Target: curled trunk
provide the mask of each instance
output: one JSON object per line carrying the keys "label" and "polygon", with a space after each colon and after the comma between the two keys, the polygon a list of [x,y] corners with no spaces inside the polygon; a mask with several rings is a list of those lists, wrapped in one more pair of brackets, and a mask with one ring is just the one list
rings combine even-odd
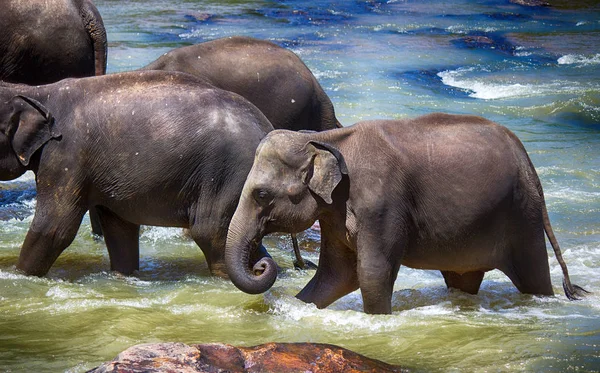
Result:
{"label": "curled trunk", "polygon": [[244,292],[251,294],[259,294],[264,292],[271,288],[277,277],[277,267],[275,262],[269,257],[264,257],[260,259],[251,267],[251,254],[258,249],[258,245],[263,236],[259,229],[243,229],[243,226],[254,226],[246,219],[242,218],[237,210],[230,224],[225,252],[225,261],[228,274],[234,285]]}

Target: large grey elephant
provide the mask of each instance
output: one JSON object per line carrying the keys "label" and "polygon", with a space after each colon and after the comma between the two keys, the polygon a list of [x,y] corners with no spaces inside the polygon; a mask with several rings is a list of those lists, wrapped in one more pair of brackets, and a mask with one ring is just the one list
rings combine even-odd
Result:
{"label": "large grey elephant", "polygon": [[248,293],[261,293],[270,288],[276,279],[275,263],[269,258],[264,258],[249,268],[249,255],[265,234],[276,232],[301,232],[319,218],[321,229],[321,246],[319,266],[315,275],[297,297],[321,308],[360,287],[364,303],[364,311],[370,313],[390,313],[393,286],[401,264],[412,268],[441,270],[448,287],[460,289],[469,293],[477,293],[485,272],[494,269],[503,271],[521,292],[530,294],[553,295],[544,235],[545,231],[564,273],[564,289],[569,299],[581,296],[586,292],[571,282],[557,242],[550,225],[539,178],[521,142],[506,128],[479,117],[439,114],[433,114],[409,120],[385,120],[361,122],[346,128],[310,134],[278,130],[270,133],[260,144],[228,232],[225,260],[230,278],[238,288]]}
{"label": "large grey elephant", "polygon": [[187,74],[161,71],[143,71],[66,80],[38,87],[0,82],[0,180],[15,179],[30,169],[36,174],[37,202],[34,217],[20,252],[17,268],[27,274],[44,275],[64,249],[70,245],[87,210],[97,208],[109,255],[112,269],[129,275],[139,267],[139,225],[151,225],[189,228],[193,238],[203,251],[212,274],[225,276],[223,257],[227,229],[260,140],[273,128],[264,115],[253,105],[239,95],[213,87]]}
{"label": "large grey elephant", "polygon": [[81,77],[105,74],[106,70],[107,40],[102,18],[91,0],[5,0],[1,2],[0,25],[0,80],[10,82],[34,85],[51,83],[69,77]]}
{"label": "large grey elephant", "polygon": [[335,116],[333,104],[314,76],[298,56],[288,50],[268,41],[248,37],[236,36],[211,41],[175,49],[163,55],[155,61],[146,66],[141,70],[164,70],[185,72],[204,79],[219,88],[240,94],[259,108],[265,115],[276,129],[303,130],[312,130],[319,131],[341,127]]}

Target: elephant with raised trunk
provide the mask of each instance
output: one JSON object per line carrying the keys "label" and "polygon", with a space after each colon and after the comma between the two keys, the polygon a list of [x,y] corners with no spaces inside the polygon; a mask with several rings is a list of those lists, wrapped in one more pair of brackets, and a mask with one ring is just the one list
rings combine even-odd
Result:
{"label": "elephant with raised trunk", "polygon": [[[113,270],[129,275],[139,268],[139,225],[151,225],[189,228],[192,237],[204,253],[212,274],[226,276],[223,257],[227,230],[259,142],[273,127],[257,108],[239,95],[216,88],[188,74],[159,71],[143,71],[67,80],[36,87],[18,84],[0,83],[0,180],[15,179],[30,169],[36,174],[37,202],[34,216],[20,252],[17,268],[27,274],[44,275],[75,236],[87,209],[97,210]],[[256,252],[256,260],[263,254]]]}
{"label": "elephant with raised trunk", "polygon": [[333,104],[313,74],[298,56],[291,51],[268,41],[248,37],[234,36],[178,48],[166,53],[141,70],[156,70],[179,71],[191,74],[202,79],[219,88],[240,94],[260,109],[276,129],[303,130],[312,130],[319,131],[341,127],[335,116]]}
{"label": "elephant with raised trunk", "polygon": [[322,308],[354,290],[361,289],[365,313],[390,313],[393,285],[401,265],[413,268],[441,270],[448,288],[455,288],[476,294],[486,271],[498,269],[505,273],[523,294],[553,295],[544,235],[545,231],[564,273],[564,289],[569,298],[581,297],[585,291],[571,282],[557,242],[549,222],[540,181],[524,147],[515,135],[504,127],[479,117],[439,114],[432,114],[414,119],[365,121],[346,128],[310,134],[278,130],[270,133],[260,144],[228,232],[225,260],[230,278],[237,287],[246,293],[260,293],[270,289],[277,275],[273,260],[265,257],[250,267],[250,256],[264,235],[275,232],[299,232],[308,228],[319,218],[321,229],[321,245],[319,266],[315,275],[296,297]]}
{"label": "elephant with raised trunk", "polygon": [[51,83],[69,77],[83,77],[106,74],[107,44],[106,33],[101,16],[91,0],[2,0],[0,18],[0,80],[10,82],[34,85]]}

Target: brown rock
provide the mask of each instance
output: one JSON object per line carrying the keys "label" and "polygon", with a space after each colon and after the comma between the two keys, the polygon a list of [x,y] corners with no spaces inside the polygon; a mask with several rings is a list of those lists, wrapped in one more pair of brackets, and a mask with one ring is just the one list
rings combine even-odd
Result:
{"label": "brown rock", "polygon": [[250,347],[237,347],[225,344],[206,344],[188,345],[181,343],[160,343],[156,344],[145,344],[134,346],[120,353],[115,360],[104,364],[87,373],[179,372],[184,373],[215,373],[220,372],[243,373],[274,372],[272,373],[311,372],[317,373],[400,372],[404,371],[400,367],[387,364],[364,356],[334,345],[305,343],[271,343]]}

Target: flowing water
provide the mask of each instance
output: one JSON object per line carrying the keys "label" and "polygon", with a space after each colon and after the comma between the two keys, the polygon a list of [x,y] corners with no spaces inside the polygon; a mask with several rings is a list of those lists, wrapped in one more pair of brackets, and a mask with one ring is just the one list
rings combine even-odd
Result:
{"label": "flowing water", "polygon": [[[22,276],[14,267],[35,206],[35,189],[32,174],[0,186],[0,370],[19,372],[82,372],[114,357],[119,351],[138,343],[174,341],[189,343],[222,342],[247,346],[273,341],[334,343],[366,355],[419,371],[483,372],[488,371],[600,371],[600,8],[595,1],[556,1],[550,8],[525,8],[502,0],[372,1],[308,1],[96,0],[109,34],[109,73],[142,67],[172,48],[237,34],[269,39],[296,52],[309,66],[332,99],[341,122],[346,126],[363,119],[409,117],[436,111],[482,115],[509,127],[523,140],[544,185],[550,217],[574,282],[595,293],[580,301],[568,302],[561,289],[562,274],[552,252],[548,250],[555,297],[522,296],[500,271],[488,272],[477,297],[447,290],[439,272],[401,268],[394,290],[392,316],[364,315],[360,293],[349,294],[323,311],[293,298],[313,274],[292,270],[290,241],[284,236],[271,236],[265,243],[284,271],[272,289],[264,295],[252,296],[241,293],[230,282],[210,277],[201,251],[177,229],[145,227],[141,239],[141,269],[136,277],[123,277],[110,272],[106,248],[91,236],[89,221],[86,217],[76,239],[44,278]],[[318,261],[319,232],[315,227],[300,236],[305,257]]]}

